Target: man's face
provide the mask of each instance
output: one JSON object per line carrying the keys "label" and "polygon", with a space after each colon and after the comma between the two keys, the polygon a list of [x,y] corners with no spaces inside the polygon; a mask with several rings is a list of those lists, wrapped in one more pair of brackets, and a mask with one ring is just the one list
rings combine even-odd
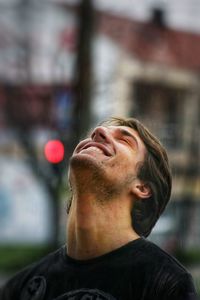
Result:
{"label": "man's face", "polygon": [[96,179],[96,185],[100,184],[103,182],[119,188],[123,187],[132,180],[137,177],[137,165],[144,160],[146,149],[141,139],[136,131],[130,127],[122,126],[100,126],[95,128],[89,137],[80,142],[75,149],[70,160],[70,173],[74,171],[81,174],[81,178],[90,177],[90,181]]}

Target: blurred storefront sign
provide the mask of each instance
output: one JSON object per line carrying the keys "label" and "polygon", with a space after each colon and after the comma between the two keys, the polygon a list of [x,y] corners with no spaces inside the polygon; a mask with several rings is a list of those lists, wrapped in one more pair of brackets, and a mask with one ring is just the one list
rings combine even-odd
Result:
{"label": "blurred storefront sign", "polygon": [[24,84],[19,86],[15,84],[8,85],[2,84],[0,87],[0,129],[14,124],[15,129],[19,128],[23,129],[44,128],[59,130],[70,130],[72,123],[74,104],[74,99],[72,89],[67,86],[61,84],[59,85],[54,84],[42,85],[30,85]]}

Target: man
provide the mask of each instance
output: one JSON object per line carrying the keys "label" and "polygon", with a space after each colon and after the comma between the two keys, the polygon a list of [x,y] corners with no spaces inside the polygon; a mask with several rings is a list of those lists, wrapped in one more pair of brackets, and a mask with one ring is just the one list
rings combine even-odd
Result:
{"label": "man", "polygon": [[69,178],[72,194],[67,224],[67,244],[60,249],[20,272],[8,282],[1,295],[1,300],[23,300],[27,299],[38,300],[91,299],[106,300],[110,299],[115,300],[165,300],[169,299],[184,300],[197,299],[195,290],[191,276],[179,262],[155,245],[145,239],[149,234],[169,200],[171,191],[171,175],[166,151],[158,140],[136,119],[112,118],[93,130],[89,137],[79,143],[70,159]]}

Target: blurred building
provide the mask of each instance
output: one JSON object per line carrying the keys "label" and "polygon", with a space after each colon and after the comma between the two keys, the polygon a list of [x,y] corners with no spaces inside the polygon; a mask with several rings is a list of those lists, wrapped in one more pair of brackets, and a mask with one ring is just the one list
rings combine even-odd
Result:
{"label": "blurred building", "polygon": [[162,10],[155,10],[152,15],[152,19],[147,22],[142,22],[104,12],[97,13],[98,27],[98,33],[95,40],[95,57],[94,61],[96,73],[93,108],[95,119],[101,119],[110,115],[122,115],[138,117],[159,137],[168,149],[174,174],[174,181],[172,197],[172,205],[157,225],[152,235],[160,242],[161,235],[165,241],[165,235],[171,236],[171,244],[181,243],[183,247],[200,246],[200,222],[198,217],[200,210],[200,179],[199,175],[200,145],[199,141],[200,127],[199,119],[200,109],[199,72],[200,62],[198,54],[200,49],[200,34],[168,28]]}
{"label": "blurred building", "polygon": [[[199,18],[200,10],[199,0],[175,0],[177,1],[169,0],[142,0],[138,2],[137,0],[121,0],[117,1],[113,0],[93,0],[94,3],[98,10],[113,14],[117,16],[125,17],[129,19],[145,22],[149,21],[151,19],[152,13],[155,9],[160,9],[165,12],[165,16],[166,22],[169,28],[178,29],[193,32],[200,32],[200,22]],[[70,3],[75,2],[72,0],[61,0],[59,1]],[[76,3],[80,1],[76,0]]]}

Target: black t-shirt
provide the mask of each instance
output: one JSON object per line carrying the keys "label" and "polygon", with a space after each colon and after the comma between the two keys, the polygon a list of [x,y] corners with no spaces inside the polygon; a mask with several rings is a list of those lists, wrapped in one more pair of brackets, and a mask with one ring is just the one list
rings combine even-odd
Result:
{"label": "black t-shirt", "polygon": [[196,300],[197,298],[191,275],[187,271],[178,261],[151,242],[143,238],[139,238],[111,252],[96,258],[85,260],[76,260],[67,256],[65,246],[50,254],[38,262],[33,264],[20,272],[11,279],[0,292],[0,300],[87,300],[169,300]]}

